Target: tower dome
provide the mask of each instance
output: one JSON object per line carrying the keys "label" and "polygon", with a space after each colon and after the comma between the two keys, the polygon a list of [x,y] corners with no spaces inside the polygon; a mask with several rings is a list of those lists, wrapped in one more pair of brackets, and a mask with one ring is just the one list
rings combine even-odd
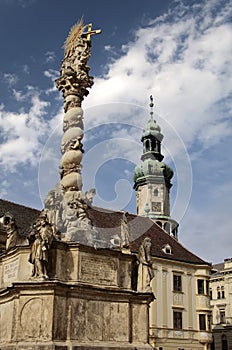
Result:
{"label": "tower dome", "polygon": [[150,119],[147,124],[143,130],[143,132],[142,136],[141,141],[143,141],[143,139],[149,136],[151,136],[155,137],[161,142],[163,138],[163,136],[161,132],[161,128],[160,127],[153,118],[153,114],[152,114]]}
{"label": "tower dome", "polygon": [[138,181],[143,178],[155,176],[163,176],[166,183],[171,187],[170,181],[173,176],[174,173],[172,169],[167,165],[163,162],[161,162],[155,159],[150,158],[146,158],[143,162],[142,164],[136,166],[134,172],[134,182]]}

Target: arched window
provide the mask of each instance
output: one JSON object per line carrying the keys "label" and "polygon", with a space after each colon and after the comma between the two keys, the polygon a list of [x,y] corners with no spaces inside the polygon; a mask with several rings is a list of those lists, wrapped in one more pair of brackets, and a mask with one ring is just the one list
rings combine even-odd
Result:
{"label": "arched window", "polygon": [[145,143],[145,150],[148,151],[150,150],[150,140],[146,140]]}
{"label": "arched window", "polygon": [[164,228],[166,232],[167,231],[169,234],[170,232],[170,224],[171,223],[167,222],[164,224]]}
{"label": "arched window", "polygon": [[160,221],[156,221],[157,224],[161,227],[162,227],[162,223]]}
{"label": "arched window", "polygon": [[158,196],[159,191],[158,190],[156,187],[153,192],[153,194],[155,197]]}

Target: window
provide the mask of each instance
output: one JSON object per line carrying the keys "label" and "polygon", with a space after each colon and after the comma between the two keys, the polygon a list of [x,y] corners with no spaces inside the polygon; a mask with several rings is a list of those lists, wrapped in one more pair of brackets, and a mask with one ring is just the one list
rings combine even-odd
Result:
{"label": "window", "polygon": [[154,196],[158,196],[158,189],[156,187],[153,192]]}
{"label": "window", "polygon": [[166,254],[172,254],[172,249],[170,245],[168,244],[166,244],[162,249],[162,251]]}
{"label": "window", "polygon": [[204,280],[202,279],[198,279],[197,282],[198,294],[204,294]]}
{"label": "window", "polygon": [[210,295],[209,293],[210,296],[211,301],[212,299],[212,290],[210,288]]}
{"label": "window", "polygon": [[173,275],[173,290],[179,292],[183,291],[182,290],[182,284],[181,275]]}
{"label": "window", "polygon": [[183,312],[175,311],[173,313],[173,325],[174,329],[182,329],[182,313]]}
{"label": "window", "polygon": [[221,296],[220,287],[217,287],[217,299],[221,299]]}
{"label": "window", "polygon": [[169,234],[171,230],[171,228],[170,223],[168,222],[167,221],[164,225],[164,230],[166,230]]}
{"label": "window", "polygon": [[209,315],[207,315],[207,320],[208,330],[211,331],[211,316]]}
{"label": "window", "polygon": [[225,310],[220,310],[220,322],[221,324],[226,323],[225,318]]}
{"label": "window", "polygon": [[222,285],[221,290],[221,298],[225,298],[225,296],[224,287]]}
{"label": "window", "polygon": [[200,314],[199,317],[199,329],[202,330],[206,330],[206,315],[204,314]]}
{"label": "window", "polygon": [[209,295],[209,282],[210,281],[206,280],[206,295]]}

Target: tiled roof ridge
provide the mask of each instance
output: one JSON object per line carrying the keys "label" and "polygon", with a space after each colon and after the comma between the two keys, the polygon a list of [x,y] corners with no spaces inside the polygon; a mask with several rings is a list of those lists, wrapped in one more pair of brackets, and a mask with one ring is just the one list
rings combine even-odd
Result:
{"label": "tiled roof ridge", "polygon": [[173,240],[177,243],[184,249],[193,256],[202,261],[202,263],[204,263],[210,266],[211,265],[213,264],[210,262],[208,262],[204,260],[199,257],[194,253],[187,248],[181,243],[175,239],[175,238],[171,236],[164,230],[165,234],[166,234]]}
{"label": "tiled roof ridge", "polygon": [[31,210],[40,212],[42,209],[33,208],[25,205],[23,204],[21,204],[14,202],[1,198],[0,197],[0,201],[7,202],[7,203],[22,207],[23,208],[25,208]]}

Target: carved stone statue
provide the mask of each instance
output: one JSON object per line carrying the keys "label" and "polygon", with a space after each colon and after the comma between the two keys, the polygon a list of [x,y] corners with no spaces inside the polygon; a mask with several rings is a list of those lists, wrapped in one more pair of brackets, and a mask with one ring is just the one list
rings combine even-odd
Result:
{"label": "carved stone statue", "polygon": [[31,254],[30,252],[29,262],[33,264],[33,268],[32,275],[33,278],[45,280],[48,279],[47,267],[48,263],[49,256],[48,255],[51,244],[54,237],[53,232],[52,226],[49,224],[46,213],[43,210],[33,227],[30,237],[31,239],[34,238],[34,241],[31,248]]}
{"label": "carved stone statue", "polygon": [[6,242],[6,250],[8,250],[11,248],[18,246],[24,246],[29,244],[29,243],[26,237],[23,236],[18,233],[18,229],[16,224],[14,216],[9,212],[6,212],[3,217],[1,217],[0,221],[3,225],[3,226],[6,230],[7,235]]}
{"label": "carved stone statue", "polygon": [[123,216],[121,220],[121,236],[120,245],[121,249],[125,249],[128,250],[129,246],[129,227],[127,219],[127,216],[128,212],[123,212]]}
{"label": "carved stone statue", "polygon": [[[64,196],[64,200],[63,221],[66,228],[66,240],[75,240],[75,237],[78,230],[92,230],[92,225],[91,221],[88,216],[87,212],[87,208],[91,206],[94,194],[95,194],[95,189],[92,189],[84,194],[82,191],[67,191]],[[84,236],[83,239],[84,241]]]}
{"label": "carved stone statue", "polygon": [[62,220],[62,205],[63,195],[62,190],[60,184],[57,184],[55,188],[48,193],[47,196],[44,201],[45,208],[44,211],[46,213],[48,222],[52,227],[53,231],[53,235],[57,238],[59,238],[59,232],[62,228],[63,227]]}
{"label": "carved stone statue", "polygon": [[152,290],[150,284],[151,281],[154,276],[154,273],[152,267],[151,246],[151,239],[148,237],[146,237],[141,245],[139,249],[138,257],[139,265],[138,270],[138,274],[137,291],[142,292],[151,292]]}

